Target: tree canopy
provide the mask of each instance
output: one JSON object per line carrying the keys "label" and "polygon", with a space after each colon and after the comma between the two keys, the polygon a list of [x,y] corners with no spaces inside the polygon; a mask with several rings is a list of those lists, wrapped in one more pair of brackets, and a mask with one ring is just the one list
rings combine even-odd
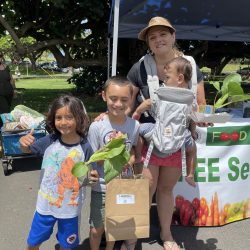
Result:
{"label": "tree canopy", "polygon": [[[71,66],[75,68],[86,66],[84,67],[107,67],[107,32],[111,1],[112,0],[28,0],[16,1],[12,0],[4,1],[0,0],[0,34],[2,34],[2,38],[0,42],[2,52],[8,52],[12,59],[28,57],[34,63],[36,60],[44,51],[49,50],[54,56],[59,67],[66,67]],[[220,73],[223,68],[231,59],[238,58],[250,58],[250,44],[242,42],[225,42],[199,41],[179,40],[178,43],[181,49],[187,54],[193,55],[200,67],[206,66],[212,69],[212,73],[216,74]],[[147,49],[145,45],[134,39],[120,39],[118,53],[118,67],[121,73],[126,74],[133,63],[141,57]]]}
{"label": "tree canopy", "polygon": [[[72,66],[77,68],[83,65],[101,65],[106,64],[107,43],[105,38],[107,38],[107,22],[109,14],[110,5],[110,1],[90,0],[27,0],[17,1],[12,0],[8,1],[1,1],[1,6],[0,25],[0,32],[4,35],[9,34],[16,45],[11,47],[13,57],[25,57],[34,58],[42,52],[46,50],[50,50],[56,59],[60,67]],[[22,39],[31,37],[33,42],[26,43],[22,42]]]}

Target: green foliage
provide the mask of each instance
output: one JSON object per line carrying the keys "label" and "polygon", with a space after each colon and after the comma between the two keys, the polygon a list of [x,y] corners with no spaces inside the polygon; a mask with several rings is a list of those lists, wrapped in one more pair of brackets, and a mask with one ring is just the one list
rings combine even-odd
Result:
{"label": "green foliage", "polygon": [[9,50],[10,51],[12,47],[12,46],[16,45],[15,44],[11,37],[12,36],[6,35],[4,37],[3,35],[0,39],[0,44],[1,52],[4,52],[2,53],[7,54]]}
{"label": "green foliage", "polygon": [[87,95],[92,96],[93,96],[101,92],[103,86],[107,78],[107,70],[106,68],[98,67],[83,67],[83,68],[79,74],[75,74],[70,78],[68,80],[69,84],[73,84],[76,86],[77,92],[81,92]]}
{"label": "green foliage", "polygon": [[[241,86],[241,82],[242,80],[240,75],[236,73],[232,73],[224,78],[222,85],[220,85],[220,82],[213,82],[211,83],[215,88],[217,91],[214,102],[214,107],[217,108],[221,108],[230,104],[237,102],[248,100],[250,100],[250,95],[248,94],[244,94],[244,90]],[[217,97],[220,96],[219,98]]]}
{"label": "green foliage", "polygon": [[108,159],[105,160],[104,165],[104,178],[106,183],[107,183],[114,178],[120,174],[123,166],[127,163],[130,157],[130,155],[128,151],[124,148],[122,152],[118,155],[112,158]]}
{"label": "green foliage", "polygon": [[[0,38],[0,44],[1,52],[3,52],[5,56],[7,56],[12,59],[14,59],[13,51],[15,50],[15,43],[11,36],[9,35],[5,35]],[[21,43],[25,46],[30,46],[36,42],[36,40],[30,36],[26,37],[24,37],[20,39]]]}
{"label": "green foliage", "polygon": [[84,96],[80,93],[76,93],[73,85],[68,84],[67,79],[43,78],[38,79],[21,79],[16,82],[17,91],[17,95],[14,99],[12,104],[12,108],[19,104],[22,104],[36,110],[41,113],[45,113],[48,112],[48,108],[52,101],[57,97],[62,94],[71,93],[75,95],[83,101],[87,110],[89,114],[94,113],[92,117],[96,117],[100,112],[106,111],[106,104],[102,100],[100,96],[91,96],[93,97]]}
{"label": "green foliage", "polygon": [[86,176],[88,172],[90,169],[90,164],[94,162],[103,161],[104,161],[104,171],[105,175],[104,178],[106,183],[107,183],[117,176],[118,176],[121,171],[123,167],[128,161],[130,157],[129,153],[126,149],[125,141],[126,137],[126,135],[121,135],[121,136],[114,138],[107,144],[93,154],[87,162],[83,162],[77,163],[74,166],[72,170],[72,174],[77,177],[80,178]]}
{"label": "green foliage", "polygon": [[[36,59],[44,50],[50,50],[56,59],[59,66],[64,67],[71,66],[75,68],[82,67],[86,61],[88,65],[106,65],[107,31],[111,0],[104,1],[96,0],[45,0],[29,1],[27,2],[10,0],[4,1],[0,7],[2,15],[4,19],[16,34],[19,39],[30,37],[34,39],[35,43],[31,44],[26,43],[22,48],[19,46],[13,46],[13,54],[17,54],[22,58],[31,55]],[[0,25],[0,34],[5,35],[6,31],[3,25]]]}

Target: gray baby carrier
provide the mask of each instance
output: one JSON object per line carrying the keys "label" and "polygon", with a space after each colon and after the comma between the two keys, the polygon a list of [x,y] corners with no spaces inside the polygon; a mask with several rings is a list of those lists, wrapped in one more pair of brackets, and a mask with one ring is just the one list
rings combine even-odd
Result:
{"label": "gray baby carrier", "polygon": [[[195,98],[196,84],[190,83],[190,89],[187,89],[175,87],[159,87],[159,80],[156,74],[156,67],[155,62],[152,56],[147,55],[143,58],[147,74],[147,81],[149,88],[149,92],[152,105],[150,112],[156,122],[153,130],[145,134],[144,138],[149,145],[144,163],[144,167],[147,167],[152,153],[160,157],[165,157],[174,153],[181,149],[182,155],[182,174],[186,176],[185,140],[186,134],[185,132],[187,128],[187,120],[193,105],[196,103]],[[194,67],[192,62],[192,67],[195,72],[194,74],[196,78],[196,67]]]}

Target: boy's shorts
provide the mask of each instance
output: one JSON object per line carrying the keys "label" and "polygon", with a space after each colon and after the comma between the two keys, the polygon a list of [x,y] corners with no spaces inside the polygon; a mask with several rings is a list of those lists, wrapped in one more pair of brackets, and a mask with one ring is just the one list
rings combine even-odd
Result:
{"label": "boy's shorts", "polygon": [[99,228],[104,226],[105,212],[105,197],[106,193],[105,192],[101,192],[91,191],[91,199],[90,210],[90,214],[89,223],[90,227],[95,228]]}
{"label": "boy's shorts", "polygon": [[75,248],[79,245],[78,224],[78,217],[71,218],[65,219],[60,219],[53,217],[55,216],[47,215],[42,215],[37,212],[35,212],[29,235],[27,240],[27,244],[30,246],[35,246],[39,245],[50,238],[50,237],[53,232],[53,228],[56,222],[58,223],[58,231],[56,236],[58,241],[60,245],[61,246],[67,249]]}

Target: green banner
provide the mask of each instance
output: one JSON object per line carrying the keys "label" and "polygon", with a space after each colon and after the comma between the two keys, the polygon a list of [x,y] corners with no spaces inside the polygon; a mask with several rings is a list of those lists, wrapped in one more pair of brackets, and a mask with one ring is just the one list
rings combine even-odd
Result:
{"label": "green banner", "polygon": [[244,145],[250,145],[250,126],[232,126],[230,127],[208,127],[207,130],[207,135],[206,146],[223,146]]}

